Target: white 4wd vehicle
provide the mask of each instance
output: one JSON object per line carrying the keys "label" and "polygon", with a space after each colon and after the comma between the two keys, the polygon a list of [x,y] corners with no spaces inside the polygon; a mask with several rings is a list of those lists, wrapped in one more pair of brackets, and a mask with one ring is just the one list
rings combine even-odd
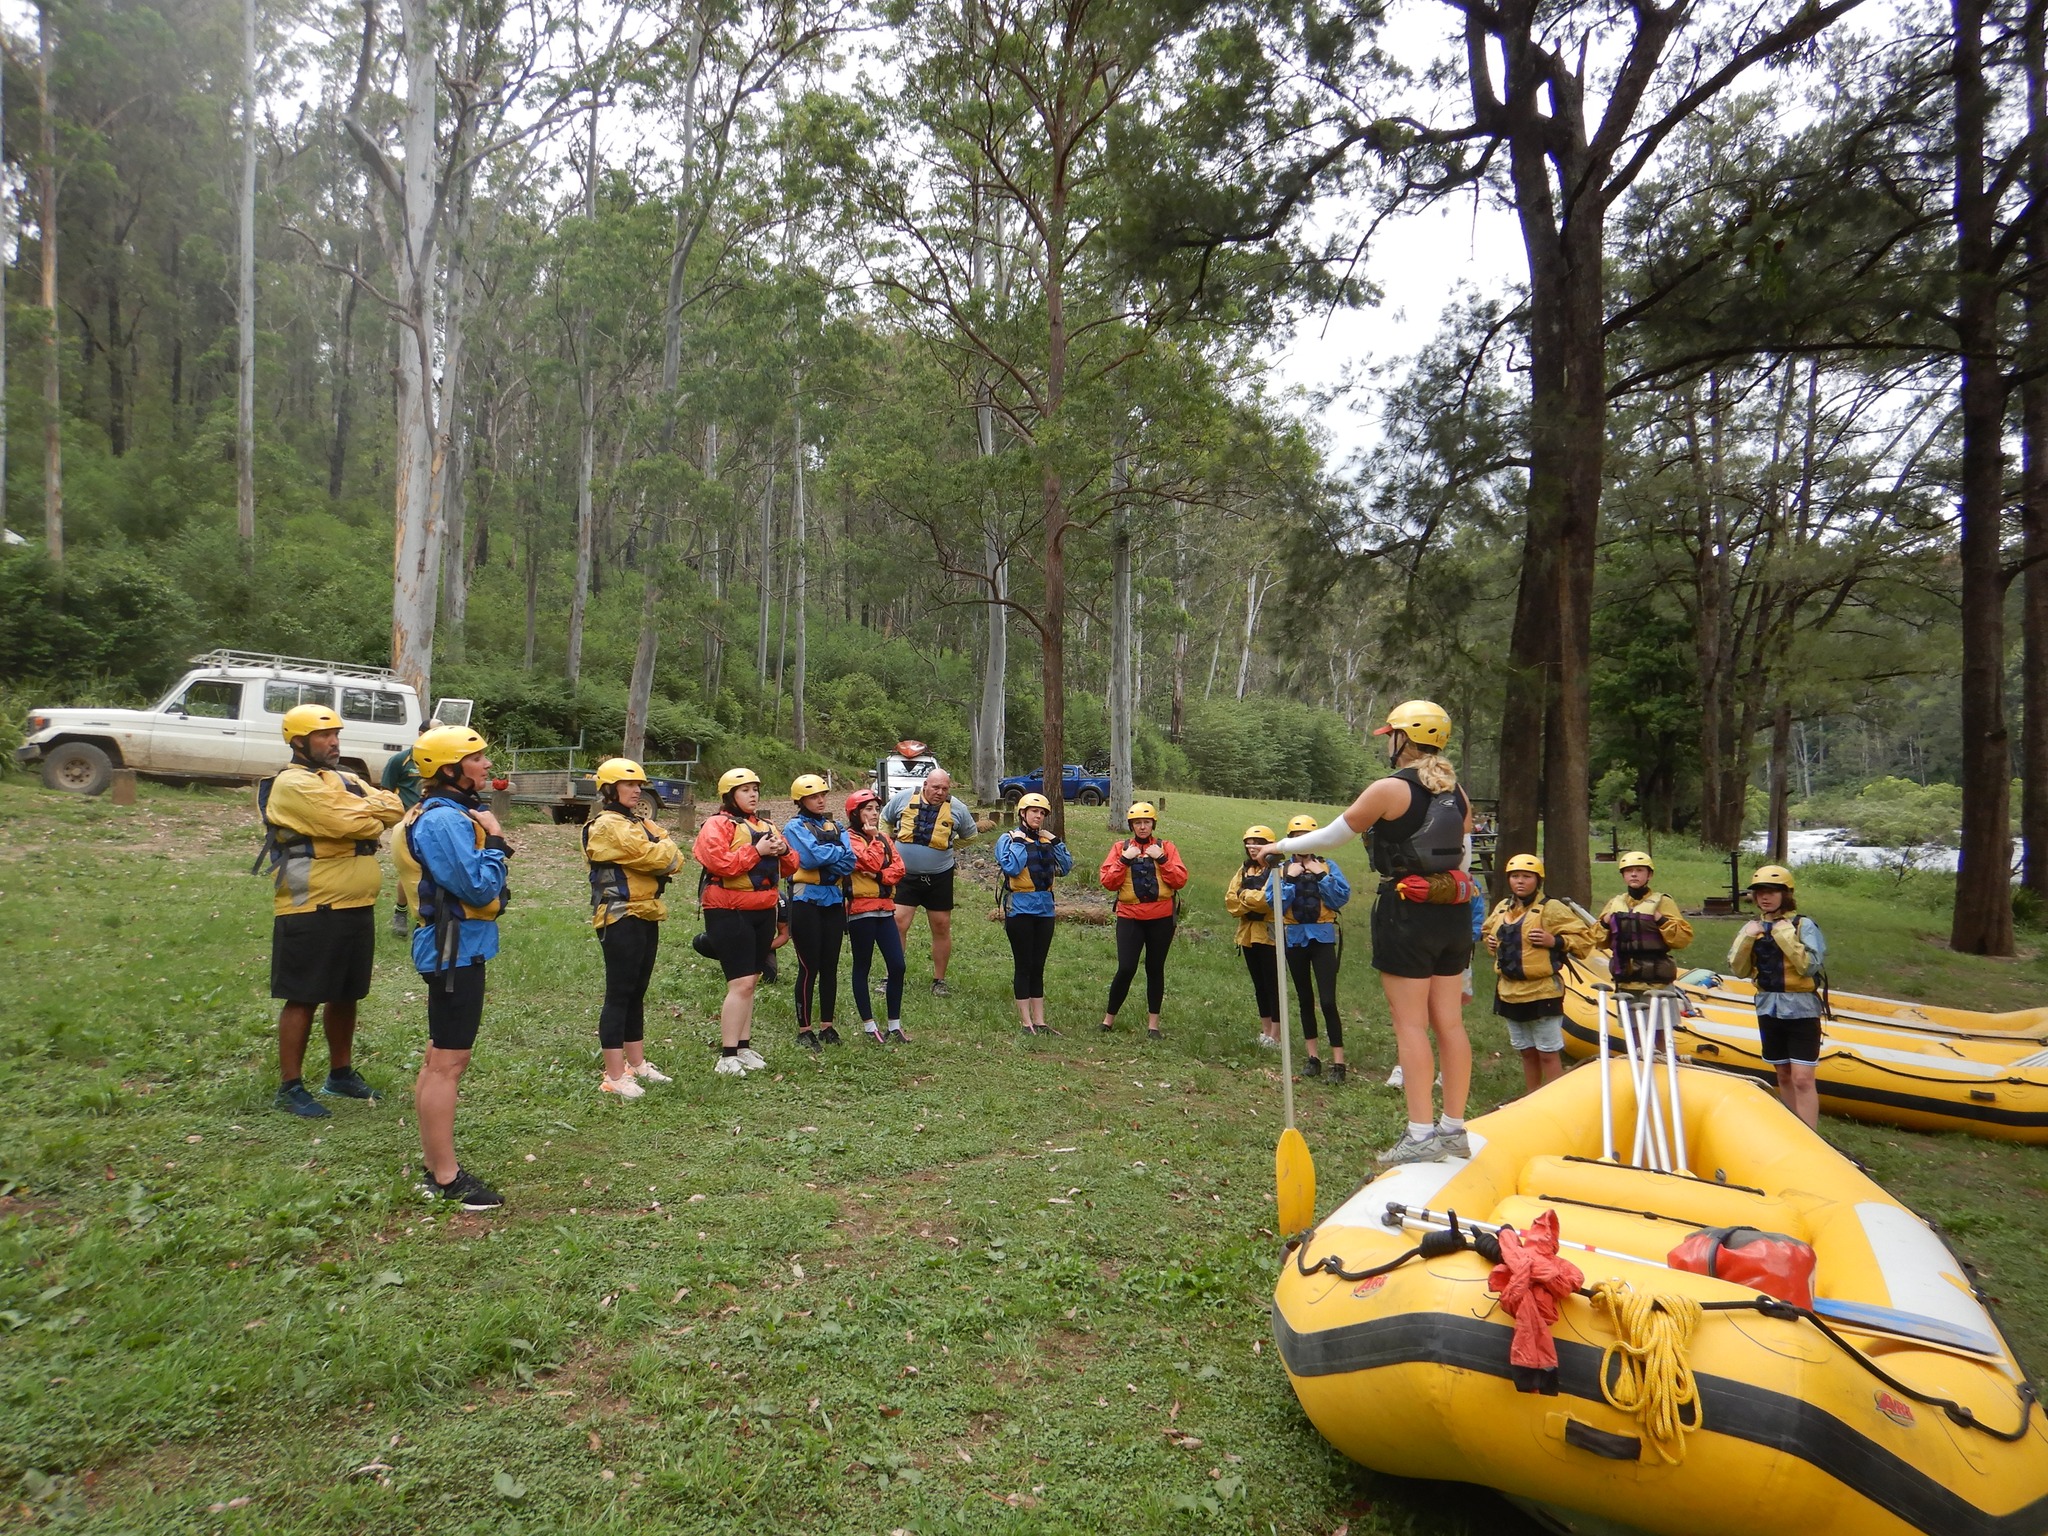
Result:
{"label": "white 4wd vehicle", "polygon": [[[421,727],[421,709],[415,690],[386,669],[299,658],[218,650],[193,658],[193,667],[153,709],[40,709],[30,713],[26,743],[14,755],[23,766],[38,765],[47,787],[90,795],[105,791],[117,766],[155,777],[247,781],[269,777],[287,764],[291,753],[282,736],[282,714],[303,702],[334,708],[342,717],[341,755],[344,767],[375,783],[392,754],[410,749]],[[471,701],[449,699],[436,706],[435,723],[467,725]]]}

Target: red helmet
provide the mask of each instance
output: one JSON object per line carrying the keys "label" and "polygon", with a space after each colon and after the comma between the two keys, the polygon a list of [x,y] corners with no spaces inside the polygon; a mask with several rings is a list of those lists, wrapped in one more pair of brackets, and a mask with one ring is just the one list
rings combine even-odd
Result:
{"label": "red helmet", "polygon": [[896,748],[898,755],[906,759],[911,759],[924,755],[928,750],[927,744],[921,741],[912,739],[898,741]]}
{"label": "red helmet", "polygon": [[844,801],[844,813],[850,822],[855,820],[859,808],[866,804],[879,802],[880,797],[872,788],[859,788],[850,793]]}

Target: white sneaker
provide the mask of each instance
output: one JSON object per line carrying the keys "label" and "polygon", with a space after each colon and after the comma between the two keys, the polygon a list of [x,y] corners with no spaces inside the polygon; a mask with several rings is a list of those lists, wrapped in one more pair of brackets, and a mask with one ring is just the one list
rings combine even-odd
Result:
{"label": "white sneaker", "polygon": [[767,1063],[764,1057],[750,1047],[741,1047],[735,1058],[747,1072],[765,1069]]}
{"label": "white sneaker", "polygon": [[1267,1035],[1262,1032],[1255,1038],[1260,1049],[1277,1049],[1279,1045],[1277,1037]]}
{"label": "white sneaker", "polygon": [[643,1061],[637,1066],[630,1069],[634,1077],[645,1083],[666,1084],[673,1081],[670,1076],[662,1072],[650,1062]]}
{"label": "white sneaker", "polygon": [[716,1075],[735,1075],[744,1077],[746,1069],[737,1056],[726,1056],[721,1054],[716,1060],[715,1071]]}
{"label": "white sneaker", "polygon": [[636,1099],[644,1096],[645,1090],[630,1072],[617,1080],[607,1076],[602,1079],[601,1090],[626,1099]]}
{"label": "white sneaker", "polygon": [[1404,1075],[1403,1068],[1396,1063],[1386,1080],[1386,1086],[1393,1088],[1402,1088],[1404,1084]]}

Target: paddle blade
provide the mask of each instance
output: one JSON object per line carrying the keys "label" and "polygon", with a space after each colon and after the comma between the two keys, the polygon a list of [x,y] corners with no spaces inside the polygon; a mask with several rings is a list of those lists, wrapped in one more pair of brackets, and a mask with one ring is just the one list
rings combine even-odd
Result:
{"label": "paddle blade", "polygon": [[1314,1223],[1315,1201],[1315,1170],[1309,1147],[1298,1129],[1291,1126],[1284,1130],[1276,1147],[1275,1167],[1279,1228],[1281,1236],[1291,1236],[1310,1227]]}

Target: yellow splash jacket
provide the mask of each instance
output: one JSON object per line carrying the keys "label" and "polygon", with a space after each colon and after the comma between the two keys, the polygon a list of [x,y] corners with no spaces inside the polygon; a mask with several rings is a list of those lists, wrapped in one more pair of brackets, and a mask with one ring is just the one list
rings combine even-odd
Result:
{"label": "yellow splash jacket", "polygon": [[378,900],[383,879],[377,856],[381,834],[406,814],[397,794],[369,785],[352,773],[333,769],[316,769],[294,761],[259,789],[259,806],[266,825],[274,883],[274,911],[278,915],[373,906]]}

